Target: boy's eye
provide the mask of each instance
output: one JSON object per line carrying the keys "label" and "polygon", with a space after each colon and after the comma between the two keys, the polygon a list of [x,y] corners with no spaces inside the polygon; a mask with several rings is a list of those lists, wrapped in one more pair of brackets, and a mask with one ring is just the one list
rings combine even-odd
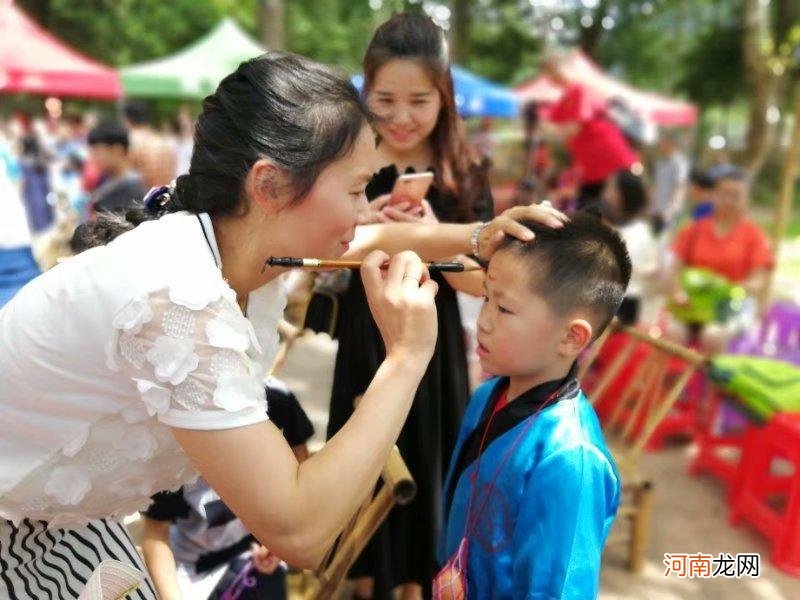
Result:
{"label": "boy's eye", "polygon": [[513,314],[512,312],[501,306],[498,306],[500,313],[505,314]]}
{"label": "boy's eye", "polygon": [[352,196],[358,199],[359,198],[365,194],[365,190],[359,190],[361,191],[357,191],[351,192],[351,196]]}

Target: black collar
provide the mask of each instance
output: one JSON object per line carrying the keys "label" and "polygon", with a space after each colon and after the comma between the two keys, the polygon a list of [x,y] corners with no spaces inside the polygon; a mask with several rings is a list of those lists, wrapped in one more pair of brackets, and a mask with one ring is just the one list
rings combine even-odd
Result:
{"label": "black collar", "polygon": [[[550,400],[550,404],[573,397],[579,389],[577,375],[578,367],[575,361],[564,378],[545,382],[534,387],[512,400],[495,415],[487,434],[484,450],[495,440],[534,414]],[[447,503],[448,511],[459,478],[465,469],[478,458],[482,437],[495,406],[498,395],[509,386],[509,378],[503,377],[497,381],[478,424],[466,439],[460,450],[454,471],[447,490]],[[557,394],[556,398],[552,398],[553,394]]]}

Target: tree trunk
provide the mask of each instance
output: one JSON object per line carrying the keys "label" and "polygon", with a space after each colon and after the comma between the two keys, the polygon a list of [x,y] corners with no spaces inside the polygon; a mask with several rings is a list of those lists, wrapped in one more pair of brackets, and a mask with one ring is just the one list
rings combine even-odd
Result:
{"label": "tree trunk", "polygon": [[260,22],[261,40],[267,48],[278,50],[283,50],[285,47],[285,21],[284,0],[260,0],[259,4],[260,8],[260,13],[259,18]]}
{"label": "tree trunk", "polygon": [[[786,232],[790,218],[800,159],[800,81],[793,86],[794,96],[794,120],[792,134],[784,156],[784,161],[781,178],[781,185],[775,212],[772,244],[776,259],[779,255],[781,242]],[[771,295],[774,281],[775,272],[777,265],[770,273],[760,303],[762,307],[767,306],[767,302]]]}
{"label": "tree trunk", "polygon": [[452,13],[451,11],[450,59],[453,64],[464,64],[468,55],[469,37],[469,0],[452,0],[451,5]]}
{"label": "tree trunk", "polygon": [[748,125],[745,150],[743,159],[744,165],[754,178],[762,167],[770,146],[772,128],[767,121],[767,109],[774,104],[775,86],[776,81],[767,64],[764,48],[767,38],[767,7],[759,0],[743,0],[743,54],[745,70],[745,89],[749,104]]}
{"label": "tree trunk", "polygon": [[598,43],[604,32],[602,25],[602,19],[608,15],[609,4],[608,0],[600,0],[592,15],[592,25],[587,28],[580,26],[579,43],[581,50],[589,56],[594,58]]}

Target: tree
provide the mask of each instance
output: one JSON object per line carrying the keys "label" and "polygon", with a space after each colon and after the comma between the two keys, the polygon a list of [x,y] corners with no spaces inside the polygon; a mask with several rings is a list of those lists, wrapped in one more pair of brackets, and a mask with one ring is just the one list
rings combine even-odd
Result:
{"label": "tree", "polygon": [[[746,167],[754,175],[759,172],[770,149],[777,118],[770,118],[770,113],[788,104],[787,96],[788,80],[796,76],[797,53],[800,48],[800,25],[797,20],[800,13],[795,0],[776,0],[770,12],[770,5],[760,0],[742,0],[742,47],[746,94],[748,99],[748,123],[744,161]],[[777,98],[781,91],[784,99]]]}
{"label": "tree", "polygon": [[285,17],[284,4],[283,0],[260,0],[259,4],[260,8],[260,22],[261,40],[265,46],[272,49],[281,50],[285,48]]}
{"label": "tree", "polygon": [[452,9],[451,20],[450,51],[450,56],[452,61],[458,64],[463,64],[469,55],[469,32],[472,26],[468,0],[452,0],[451,5]]}

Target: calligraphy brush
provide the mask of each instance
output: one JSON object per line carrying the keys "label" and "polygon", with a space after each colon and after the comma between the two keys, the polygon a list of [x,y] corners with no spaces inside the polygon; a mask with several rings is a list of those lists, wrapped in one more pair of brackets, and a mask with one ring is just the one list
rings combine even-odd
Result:
{"label": "calligraphy brush", "polygon": [[[359,269],[362,263],[360,261],[340,260],[330,260],[311,258],[281,257],[271,257],[265,262],[262,272],[266,269],[267,266],[274,267],[324,269]],[[468,265],[458,262],[427,262],[425,264],[429,272],[456,272],[456,273],[482,270],[482,266]],[[387,268],[389,263],[385,263],[381,268]]]}

